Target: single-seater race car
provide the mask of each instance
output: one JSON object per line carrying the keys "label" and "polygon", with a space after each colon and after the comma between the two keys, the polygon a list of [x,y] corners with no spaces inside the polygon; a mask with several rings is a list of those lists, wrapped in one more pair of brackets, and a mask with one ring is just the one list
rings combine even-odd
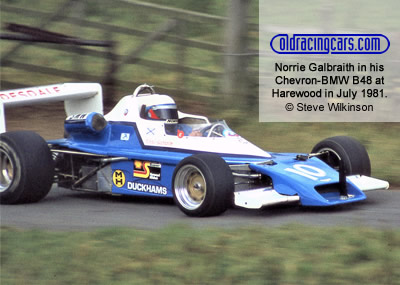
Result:
{"label": "single-seater race car", "polygon": [[[68,116],[65,121],[65,138],[45,142],[38,134],[28,131],[5,132],[0,135],[0,198],[2,204],[37,202],[45,197],[54,183],[67,189],[121,195],[131,195],[173,198],[178,207],[188,216],[212,216],[221,214],[233,204],[240,207],[257,209],[276,204],[295,203],[306,206],[330,206],[356,202],[366,199],[365,191],[389,188],[388,182],[370,177],[371,173],[370,161],[366,149],[355,139],[344,136],[331,137],[316,144],[309,153],[271,153],[263,150],[241,137],[229,128],[224,120],[213,121],[203,116],[188,114],[178,111],[175,102],[170,96],[157,94],[151,86],[145,84],[137,87],[133,94],[123,97],[107,115],[102,115],[102,105],[96,96],[96,104],[87,104],[93,97],[93,86],[74,84],[65,84],[8,91],[0,94],[4,104],[49,98],[69,100],[66,109]],[[82,88],[79,102],[73,103],[68,90]],[[93,107],[93,112],[87,109]]]}

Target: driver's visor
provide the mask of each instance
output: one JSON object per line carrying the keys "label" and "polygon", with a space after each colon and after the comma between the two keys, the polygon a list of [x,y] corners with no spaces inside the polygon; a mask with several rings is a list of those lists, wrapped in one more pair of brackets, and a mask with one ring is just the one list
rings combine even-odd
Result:
{"label": "driver's visor", "polygon": [[155,105],[146,107],[146,118],[148,119],[157,120],[178,119],[178,114],[176,104],[163,104],[161,105]]}

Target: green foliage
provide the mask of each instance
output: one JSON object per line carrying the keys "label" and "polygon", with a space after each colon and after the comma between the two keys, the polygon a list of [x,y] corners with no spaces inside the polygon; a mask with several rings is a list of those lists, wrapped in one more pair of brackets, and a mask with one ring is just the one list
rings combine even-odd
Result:
{"label": "green foliage", "polygon": [[167,0],[151,0],[147,2],[150,2],[158,4],[165,6],[171,6],[177,8],[199,12],[205,13],[209,13],[213,12],[211,11],[213,7],[216,3],[218,1],[212,0],[204,0],[200,1],[196,0],[177,0],[173,1]]}
{"label": "green foliage", "polygon": [[[16,13],[5,9],[0,11],[0,17],[2,24],[0,28],[3,33],[9,33],[5,28],[4,22],[11,22],[36,27],[41,27],[52,32],[61,33],[69,36],[92,40],[111,40],[117,42],[114,51],[122,60],[140,46],[152,32],[162,29],[172,16],[164,13],[162,9],[148,9],[143,7],[130,5],[122,1],[111,1],[97,0],[77,1],[65,9],[63,15],[48,22],[66,1],[62,0],[38,0],[33,7],[29,0],[6,0],[5,5],[13,7],[32,10],[41,13],[47,13],[40,17],[34,14]],[[57,45],[36,44],[32,45],[26,43],[7,59],[15,62],[73,72],[81,72],[83,76],[78,75],[53,76],[54,72],[48,71],[43,74],[24,68],[15,68],[6,64],[1,66],[2,82],[4,89],[10,88],[8,82],[29,86],[51,84],[57,82],[84,81],[96,81],[101,82],[109,68],[110,62],[106,57],[89,55],[84,52],[76,52],[76,48],[65,46],[68,52],[60,51]],[[129,82],[141,83],[147,82],[157,86],[173,89],[184,89],[180,85],[184,84],[187,91],[203,94],[211,94],[218,84],[219,78],[215,78],[186,73],[182,74],[167,67],[155,65],[148,67],[139,60],[136,64],[123,64],[119,70],[113,74],[118,81],[115,94],[130,92],[133,87]],[[218,51],[209,51],[201,48],[181,47],[178,43],[161,41],[157,41],[152,43],[137,57],[153,61],[172,64],[183,64],[187,66],[217,72],[222,72],[222,57]],[[179,22],[176,28],[168,33],[171,36],[177,36],[193,40],[213,43],[218,45],[223,44],[223,26],[215,23],[192,21],[186,19]],[[174,1],[155,0],[142,2],[151,2],[157,6],[174,8],[218,15],[225,15],[224,1],[208,0],[184,0]],[[88,27],[80,23],[79,19],[90,21],[99,25],[106,24],[122,28],[135,29],[148,34],[142,36],[126,33],[111,32],[100,29]],[[0,47],[0,55],[5,56],[21,43],[12,41],[4,41]],[[85,49],[106,52],[105,48],[97,48],[85,47]],[[74,16],[74,20],[67,19]]]}
{"label": "green foliage", "polygon": [[87,232],[59,232],[36,230],[20,230],[9,228],[1,228],[1,284],[8,284],[255,284],[400,284],[400,274],[397,267],[400,262],[400,232],[396,230],[378,230],[366,228],[320,228],[297,225],[290,225],[270,229],[250,227],[237,229],[195,229],[182,225],[178,225],[155,231],[146,231],[122,228],[110,228]]}

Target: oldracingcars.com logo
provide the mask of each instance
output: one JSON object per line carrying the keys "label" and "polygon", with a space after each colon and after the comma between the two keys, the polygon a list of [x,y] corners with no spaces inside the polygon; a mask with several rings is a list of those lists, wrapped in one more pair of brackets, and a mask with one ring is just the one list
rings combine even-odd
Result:
{"label": "oldracingcars.com logo", "polygon": [[386,52],[390,46],[390,42],[388,38],[381,34],[294,34],[290,36],[287,34],[278,34],[271,39],[270,46],[275,53],[282,54],[381,54]]}

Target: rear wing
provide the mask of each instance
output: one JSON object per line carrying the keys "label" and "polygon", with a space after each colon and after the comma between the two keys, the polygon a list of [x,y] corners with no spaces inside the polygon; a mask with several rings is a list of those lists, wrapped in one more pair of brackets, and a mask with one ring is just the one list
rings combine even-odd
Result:
{"label": "rear wing", "polygon": [[5,107],[13,107],[59,101],[65,101],[64,104],[65,111],[67,116],[84,113],[95,112],[103,114],[103,103],[102,88],[100,84],[96,83],[62,83],[64,84],[59,84],[26,88],[4,91],[0,91],[0,134],[6,131],[5,111],[4,111]]}

